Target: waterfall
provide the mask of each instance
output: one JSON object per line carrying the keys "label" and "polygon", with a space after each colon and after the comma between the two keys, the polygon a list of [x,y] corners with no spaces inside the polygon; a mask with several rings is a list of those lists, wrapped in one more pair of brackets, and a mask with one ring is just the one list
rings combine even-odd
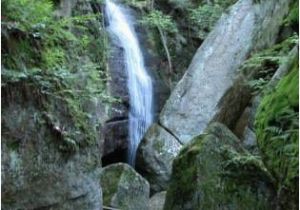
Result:
{"label": "waterfall", "polygon": [[145,68],[143,56],[140,49],[137,37],[131,22],[123,8],[110,0],[106,0],[106,5],[105,10],[108,21],[108,31],[117,38],[124,50],[124,60],[128,78],[128,82],[127,82],[130,100],[129,123],[129,134],[128,163],[134,166],[135,164],[136,150],[141,139],[152,122],[153,119],[152,100],[153,95],[152,90],[152,82]]}

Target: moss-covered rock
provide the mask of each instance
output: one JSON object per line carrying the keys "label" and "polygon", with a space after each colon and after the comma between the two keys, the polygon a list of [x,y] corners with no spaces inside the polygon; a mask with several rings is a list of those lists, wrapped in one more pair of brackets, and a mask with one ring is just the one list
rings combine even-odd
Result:
{"label": "moss-covered rock", "polygon": [[290,73],[281,80],[273,91],[267,94],[262,100],[257,112],[256,117],[255,125],[259,148],[266,166],[275,178],[276,182],[278,204],[281,208],[298,209],[298,187],[294,187],[298,185],[299,170],[298,167],[299,148],[298,150],[299,139],[298,128],[299,112],[298,108],[299,104],[299,94],[298,90],[299,78],[298,61],[296,61]]}
{"label": "moss-covered rock", "polygon": [[105,166],[101,172],[100,179],[100,184],[103,190],[103,201],[104,205],[126,210],[133,210],[148,209],[148,205],[150,193],[150,188],[148,182],[144,178],[134,171],[129,165],[121,163]]}
{"label": "moss-covered rock", "polygon": [[94,12],[90,1],[83,0],[73,1],[62,0],[59,2],[67,7],[61,8],[58,4],[54,5],[51,0],[19,0],[9,1],[2,1],[2,12],[5,17],[1,23],[2,53],[1,89],[2,139],[2,205],[4,209],[38,209],[42,208],[61,209],[101,209],[102,203],[101,190],[98,185],[98,172],[101,167],[102,139],[99,134],[99,128],[106,119],[105,107],[103,98],[105,90],[105,43],[106,38],[97,16]]}
{"label": "moss-covered rock", "polygon": [[260,209],[271,209],[272,185],[272,179],[270,175],[259,158],[251,155],[241,147],[238,139],[224,126],[218,123],[214,123],[207,128],[203,135],[198,136],[182,149],[178,157],[174,160],[172,177],[171,178],[171,183],[167,191],[167,195],[164,210],[203,209],[251,209],[255,210]]}
{"label": "moss-covered rock", "polygon": [[[91,3],[83,0],[69,3],[72,16],[57,17],[57,13],[61,13],[64,8],[55,8],[49,0],[39,1],[3,1],[3,11],[6,19],[1,23],[4,30],[1,34],[3,46],[1,50],[3,56],[2,87],[9,92],[10,87],[20,87],[20,93],[23,85],[35,90],[43,100],[39,107],[40,111],[45,113],[47,120],[50,124],[60,124],[59,129],[63,131],[66,141],[58,147],[63,151],[74,151],[80,147],[95,143],[98,135],[97,130],[100,125],[101,118],[92,116],[88,109],[87,104],[93,104],[98,106],[109,98],[105,93],[106,64],[107,52],[106,34],[100,24],[97,17],[94,13]],[[63,116],[68,118],[68,123],[63,122],[59,113],[62,109]],[[62,0],[61,5],[68,4]],[[70,142],[73,146],[68,145]]]}

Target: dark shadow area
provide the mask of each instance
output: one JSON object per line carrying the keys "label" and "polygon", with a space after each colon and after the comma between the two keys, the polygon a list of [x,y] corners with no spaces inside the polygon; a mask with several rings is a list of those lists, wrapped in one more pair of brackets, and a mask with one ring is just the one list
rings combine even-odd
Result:
{"label": "dark shadow area", "polygon": [[102,157],[102,166],[104,167],[111,164],[120,162],[127,163],[127,149],[118,149],[113,152],[109,154]]}

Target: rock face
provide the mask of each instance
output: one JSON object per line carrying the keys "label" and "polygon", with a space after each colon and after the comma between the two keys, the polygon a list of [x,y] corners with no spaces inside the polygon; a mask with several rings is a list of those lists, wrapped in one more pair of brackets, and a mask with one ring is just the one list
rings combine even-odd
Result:
{"label": "rock face", "polygon": [[150,210],[163,210],[164,204],[165,203],[166,191],[163,191],[155,194],[150,198],[149,207]]}
{"label": "rock face", "polygon": [[111,50],[109,62],[109,76],[110,80],[108,82],[109,92],[111,96],[121,99],[122,103],[119,103],[112,107],[111,112],[111,118],[127,118],[128,116],[128,112],[129,96],[127,84],[127,75],[125,67],[124,58],[124,50],[121,46],[120,47],[118,42],[113,36],[111,39],[111,47],[110,45]]}
{"label": "rock face", "polygon": [[[32,83],[30,79],[24,79],[20,81],[11,81],[1,87],[2,93],[1,97],[2,131],[1,154],[2,158],[1,179],[2,195],[1,200],[2,208],[10,210],[19,209],[44,209],[71,210],[75,209],[92,210],[102,209],[102,194],[98,179],[101,166],[102,139],[98,133],[106,118],[105,110],[100,98],[96,97],[89,99],[81,98],[75,101],[81,105],[79,111],[91,116],[87,118],[83,117],[82,121],[72,110],[67,102],[59,97],[51,97],[42,91],[43,87]],[[83,0],[61,0],[55,15],[69,16],[78,14],[94,14],[90,2]],[[87,74],[83,64],[93,56],[99,56],[94,50],[94,54],[89,51],[88,55],[72,60],[72,65],[63,67],[71,71],[73,67],[77,70],[72,76],[76,83],[77,90],[82,90],[80,86],[87,86]],[[88,26],[96,35],[89,31],[86,35],[93,38],[100,38],[100,23],[96,18],[89,21]],[[9,33],[5,43],[15,43],[8,48],[18,51],[23,47],[18,43],[28,42],[28,40],[21,40],[17,42]],[[37,39],[32,39],[30,45],[38,55],[44,54],[43,47],[36,47]],[[33,67],[27,63],[29,59],[25,57],[22,63],[23,68],[17,70],[21,72],[24,68],[31,72]],[[48,80],[47,85],[60,86],[61,83],[52,76],[53,82]],[[83,120],[89,129],[78,128]],[[38,79],[45,82],[45,74],[40,74]],[[48,72],[53,69],[44,67],[42,72]],[[68,53],[73,54],[73,49],[68,49]],[[51,89],[51,94],[59,89]],[[66,81],[63,75],[60,80]],[[35,60],[43,59],[34,57]],[[31,37],[33,34],[25,34]],[[90,132],[79,132],[83,130]]]}
{"label": "rock face", "polygon": [[103,205],[112,207],[124,210],[138,210],[143,209],[147,210],[149,201],[150,191],[149,183],[132,168],[128,164],[119,163],[117,164],[113,164],[103,168],[100,177],[100,184],[103,190]]}
{"label": "rock face", "polygon": [[127,149],[128,145],[128,120],[118,120],[120,121],[107,122],[103,128],[104,142],[104,147],[103,154],[104,156],[110,153],[111,153],[117,149]]}
{"label": "rock face", "polygon": [[124,60],[124,50],[119,44],[117,39],[110,34],[110,45],[109,68],[108,72],[109,76],[108,85],[108,91],[111,96],[120,100],[120,102],[115,103],[110,107],[108,111],[109,119],[105,124],[102,130],[104,137],[104,141],[103,156],[108,155],[112,153],[117,150],[127,149],[128,145],[128,122],[129,100],[129,94],[127,85],[127,81],[128,77],[126,72]]}
{"label": "rock face", "polygon": [[[213,120],[225,119],[224,114],[231,117],[226,120],[226,124],[230,124],[238,118],[242,109],[231,107],[230,104],[239,104],[239,101],[235,102],[231,100],[223,100],[229,102],[223,104],[222,99],[232,85],[238,68],[251,52],[271,45],[275,40],[281,23],[283,18],[288,11],[290,1],[282,0],[259,1],[245,0],[240,0],[231,8],[230,12],[222,16],[215,28],[209,35],[198,50],[192,61],[187,71],[170,96],[160,115],[160,123],[183,143],[187,143],[195,136],[201,134],[209,122]],[[225,114],[224,110],[228,111]],[[244,97],[237,97],[240,99]]]}
{"label": "rock face", "polygon": [[173,160],[179,152],[181,145],[176,138],[175,138],[157,124],[153,124],[148,130],[140,144],[137,151],[137,161],[136,165],[138,171],[149,181],[150,185],[152,191],[157,192],[161,191],[166,189],[168,185],[172,170],[172,164]]}
{"label": "rock face", "polygon": [[264,166],[261,160],[245,151],[234,134],[223,125],[218,123],[214,123],[205,130],[205,134],[199,136],[193,139],[189,144],[184,147],[174,161],[171,182],[167,192],[164,210],[212,209],[227,209],[231,210],[246,209],[252,210],[259,209],[272,209],[272,204],[271,199],[274,196],[271,183],[272,178]]}
{"label": "rock face", "polygon": [[16,90],[9,90],[5,89],[2,93],[3,104],[2,115],[2,169],[2,207],[5,209],[32,209],[45,208],[69,210],[78,208],[83,209],[92,209],[97,210],[102,208],[102,201],[101,189],[97,186],[97,168],[101,167],[101,149],[100,141],[95,145],[81,149],[77,152],[64,153],[60,149],[61,142],[66,140],[57,137],[50,128],[45,120],[43,115],[33,102],[34,93],[30,90],[21,95],[17,86]]}

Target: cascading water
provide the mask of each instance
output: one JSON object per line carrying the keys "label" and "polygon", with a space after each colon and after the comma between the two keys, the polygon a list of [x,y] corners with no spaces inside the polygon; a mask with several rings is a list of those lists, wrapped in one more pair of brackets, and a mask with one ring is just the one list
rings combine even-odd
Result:
{"label": "cascading water", "polygon": [[108,21],[108,31],[117,37],[121,45],[124,49],[124,53],[125,65],[128,77],[128,86],[130,101],[129,124],[129,138],[128,159],[128,163],[134,166],[137,147],[141,139],[152,122],[153,118],[152,101],[153,94],[152,91],[152,82],[150,77],[149,77],[145,67],[143,58],[135,32],[133,27],[123,8],[110,0],[106,0],[106,6],[105,10]]}

